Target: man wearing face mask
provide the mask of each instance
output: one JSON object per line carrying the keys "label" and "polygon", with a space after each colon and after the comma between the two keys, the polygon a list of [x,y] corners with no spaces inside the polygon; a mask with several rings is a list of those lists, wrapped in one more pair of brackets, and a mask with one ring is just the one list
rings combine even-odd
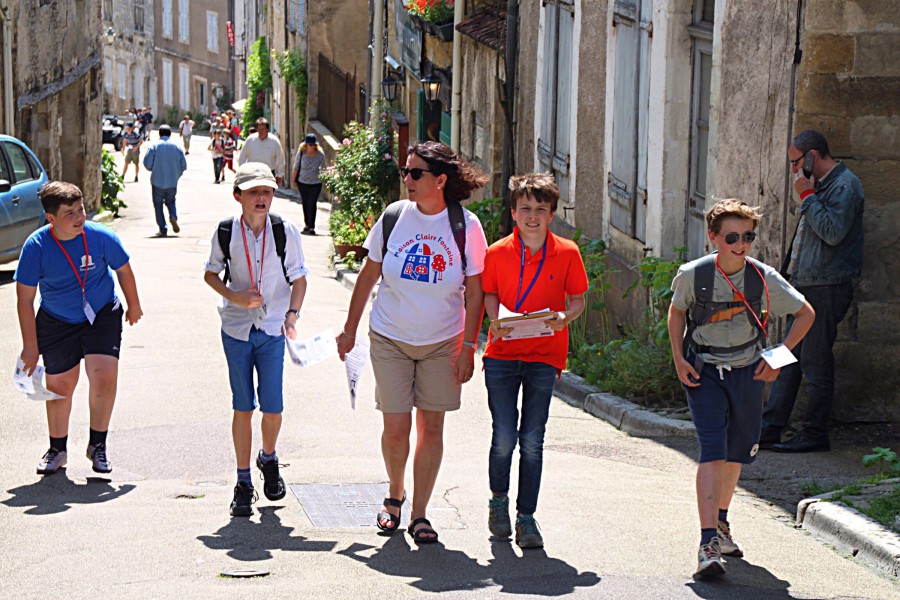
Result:
{"label": "man wearing face mask", "polygon": [[[800,362],[783,368],[770,393],[763,415],[760,447],[782,452],[809,452],[830,450],[828,431],[834,391],[834,358],[832,349],[837,333],[837,326],[847,313],[853,298],[853,279],[861,275],[863,259],[863,223],[864,197],[861,182],[845,165],[832,157],[825,137],[819,132],[808,129],[795,136],[788,151],[795,189],[799,196],[800,220],[781,271],[812,305],[817,317],[808,334],[795,350]],[[801,431],[791,439],[781,443],[781,433],[788,423],[803,376],[807,381],[807,404]],[[793,322],[789,316],[788,328]]]}

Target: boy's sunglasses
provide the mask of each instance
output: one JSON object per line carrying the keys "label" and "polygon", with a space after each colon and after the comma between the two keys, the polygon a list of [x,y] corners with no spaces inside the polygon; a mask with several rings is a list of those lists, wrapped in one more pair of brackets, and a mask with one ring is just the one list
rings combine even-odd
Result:
{"label": "boy's sunglasses", "polygon": [[418,181],[422,177],[423,173],[433,173],[435,172],[427,169],[415,168],[400,167],[399,171],[404,179],[408,175],[413,179],[411,180]]}
{"label": "boy's sunglasses", "polygon": [[756,231],[748,231],[741,234],[734,232],[729,233],[723,236],[725,242],[730,245],[737,243],[739,239],[743,238],[744,242],[750,244],[754,242],[757,236]]}

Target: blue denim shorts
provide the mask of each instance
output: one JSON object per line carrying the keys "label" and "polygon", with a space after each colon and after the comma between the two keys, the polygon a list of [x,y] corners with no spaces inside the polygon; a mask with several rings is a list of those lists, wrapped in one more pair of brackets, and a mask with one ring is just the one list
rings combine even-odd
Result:
{"label": "blue denim shorts", "polygon": [[688,403],[700,445],[700,463],[720,460],[744,464],[752,463],[756,458],[761,429],[763,382],[753,380],[756,364],[730,370],[722,370],[722,377],[715,365],[705,364],[701,372],[700,387],[683,386],[687,394]]}
{"label": "blue denim shorts", "polygon": [[[233,407],[235,411],[251,412],[259,406],[262,413],[279,414],[283,412],[283,374],[285,341],[283,336],[271,336],[253,327],[250,332],[248,341],[241,341],[222,332],[223,345],[228,365]],[[254,392],[254,368],[257,376],[257,389],[259,402],[257,405],[257,396]]]}

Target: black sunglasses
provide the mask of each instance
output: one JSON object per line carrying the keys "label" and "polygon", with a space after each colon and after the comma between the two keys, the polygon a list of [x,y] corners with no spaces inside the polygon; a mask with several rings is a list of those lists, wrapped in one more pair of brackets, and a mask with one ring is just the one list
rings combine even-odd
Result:
{"label": "black sunglasses", "polygon": [[427,169],[416,168],[400,167],[399,171],[404,179],[408,175],[413,179],[411,180],[418,181],[422,177],[423,173],[433,173],[435,172]]}
{"label": "black sunglasses", "polygon": [[757,236],[756,231],[748,231],[741,234],[734,232],[729,233],[723,236],[725,242],[730,245],[737,243],[739,239],[743,238],[744,242],[750,244],[754,242]]}
{"label": "black sunglasses", "polygon": [[789,161],[792,166],[793,167],[797,167],[801,161],[805,158],[806,154],[802,155],[796,159],[792,160],[789,159]]}

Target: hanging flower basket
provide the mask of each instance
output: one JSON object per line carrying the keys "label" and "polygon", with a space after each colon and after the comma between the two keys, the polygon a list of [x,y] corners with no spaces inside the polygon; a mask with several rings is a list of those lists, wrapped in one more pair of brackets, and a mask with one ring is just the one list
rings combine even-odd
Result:
{"label": "hanging flower basket", "polygon": [[412,17],[419,17],[429,24],[433,25],[452,21],[454,12],[454,0],[408,0],[405,5],[408,12]]}
{"label": "hanging flower basket", "polygon": [[452,21],[441,25],[434,25],[434,35],[443,42],[451,42],[453,39],[455,29]]}

